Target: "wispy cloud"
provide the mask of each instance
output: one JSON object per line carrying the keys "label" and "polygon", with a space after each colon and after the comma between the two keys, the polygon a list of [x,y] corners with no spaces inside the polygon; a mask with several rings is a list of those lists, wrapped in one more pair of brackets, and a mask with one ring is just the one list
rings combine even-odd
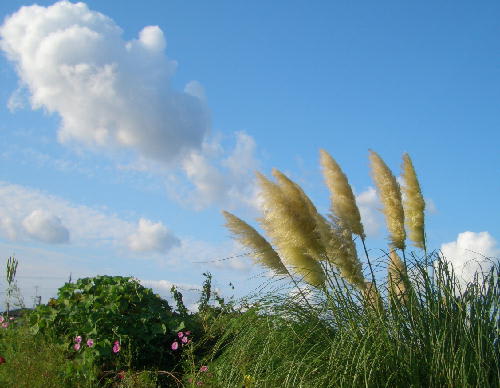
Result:
{"label": "wispy cloud", "polygon": [[199,210],[214,204],[230,209],[243,205],[250,208],[255,208],[257,199],[257,188],[254,182],[254,173],[259,167],[259,163],[255,155],[256,144],[253,138],[244,132],[235,132],[235,145],[230,151],[225,150],[217,139],[212,143],[205,142],[202,151],[193,151],[183,160],[182,168],[188,180],[188,182],[177,175],[170,176],[171,182],[169,194],[183,204]]}

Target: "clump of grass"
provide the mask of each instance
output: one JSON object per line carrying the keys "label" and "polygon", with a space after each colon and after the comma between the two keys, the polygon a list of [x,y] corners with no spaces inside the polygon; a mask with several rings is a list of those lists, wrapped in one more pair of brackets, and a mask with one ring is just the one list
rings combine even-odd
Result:
{"label": "clump of grass", "polygon": [[412,291],[406,301],[401,298],[389,298],[387,288],[380,300],[383,313],[372,314],[364,306],[362,292],[355,288],[340,287],[332,292],[336,296],[323,300],[313,315],[308,307],[293,297],[275,295],[258,299],[259,307],[235,317],[227,324],[225,336],[221,337],[213,352],[218,355],[211,360],[210,367],[217,377],[218,387],[240,387],[245,375],[253,376],[258,387],[357,387],[361,386],[456,387],[498,386],[500,380],[498,330],[500,291],[498,284],[499,266],[494,266],[484,280],[470,283],[465,293],[457,293],[454,287],[457,280],[441,257],[436,257],[437,270],[433,281],[428,275],[427,268],[418,262],[413,264],[408,286]]}
{"label": "clump of grass", "polygon": [[51,338],[44,336],[33,336],[28,326],[21,321],[11,325],[7,328],[0,328],[0,355],[5,358],[5,363],[0,366],[0,381],[3,386],[14,387],[52,387],[57,388],[69,385],[85,387],[88,382],[82,380],[79,386],[77,381],[68,381],[65,372],[67,368],[71,368],[71,362],[68,358],[67,352],[64,345],[59,344]]}
{"label": "clump of grass", "polygon": [[[370,151],[372,173],[382,203],[390,240],[387,268],[387,280],[375,278],[365,244],[365,238],[354,196],[345,175],[333,159],[324,150],[321,155],[327,182],[332,195],[332,213],[331,222],[320,214],[301,188],[277,170],[272,171],[279,184],[258,175],[264,199],[262,226],[286,261],[297,264],[294,254],[316,260],[323,270],[324,284],[307,281],[317,287],[306,294],[296,282],[297,291],[277,292],[255,299],[255,308],[231,318],[215,346],[210,361],[219,387],[234,387],[251,380],[259,387],[355,387],[364,386],[455,387],[498,386],[500,379],[500,354],[499,350],[500,310],[499,263],[495,264],[486,276],[477,276],[462,293],[457,280],[445,259],[437,253],[407,260],[405,256],[406,239],[405,214],[400,186],[391,171],[377,153]],[[425,204],[411,159],[405,153],[403,165],[406,221],[411,241],[425,250],[424,213]],[[353,241],[353,233],[361,237],[372,275],[372,281],[365,280]],[[397,255],[395,249],[402,250],[404,261]],[[434,260],[432,277],[428,261]]]}

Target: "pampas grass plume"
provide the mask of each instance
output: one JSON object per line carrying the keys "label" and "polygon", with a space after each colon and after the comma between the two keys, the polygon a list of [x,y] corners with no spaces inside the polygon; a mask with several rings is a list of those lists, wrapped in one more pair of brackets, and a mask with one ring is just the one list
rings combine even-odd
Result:
{"label": "pampas grass plume", "polygon": [[391,243],[393,247],[404,250],[406,234],[404,226],[404,213],[401,192],[399,185],[395,177],[380,156],[375,152],[370,150],[370,158],[373,178],[378,189],[381,201],[383,205],[383,213],[384,213]]}
{"label": "pampas grass plume", "polygon": [[303,199],[299,196],[299,191],[294,189],[289,185],[286,190],[279,185],[271,181],[261,174],[257,172],[257,178],[261,191],[263,214],[259,221],[265,231],[279,251],[282,258],[303,276],[304,280],[317,287],[323,284],[325,276],[320,264],[313,258],[321,255],[323,250],[319,235],[316,230],[316,220],[311,215],[311,210]]}
{"label": "pampas grass plume", "polygon": [[351,232],[363,238],[365,237],[359,209],[356,203],[354,194],[346,176],[337,163],[326,150],[320,149],[320,162],[323,168],[323,173],[326,184],[331,194],[330,198],[332,206],[332,211],[339,219],[344,226],[351,230]]}
{"label": "pampas grass plume", "polygon": [[225,225],[239,242],[244,246],[248,248],[252,251],[252,255],[256,258],[259,263],[269,268],[279,274],[287,275],[287,271],[279,256],[268,241],[262,236],[251,226],[231,213],[226,211],[222,211],[226,221]]}
{"label": "pampas grass plume", "polygon": [[357,255],[356,247],[352,237],[351,231],[338,225],[331,225],[329,233],[329,239],[326,245],[329,260],[340,270],[340,275],[350,283],[362,289],[364,288],[365,281],[362,269],[362,265]]}
{"label": "pampas grass plume", "polygon": [[416,247],[425,249],[424,218],[425,203],[413,164],[409,155],[406,152],[403,156],[403,163],[402,168],[403,172],[402,176],[404,183],[402,187],[405,198],[403,202],[404,208],[406,225],[408,229],[408,237],[413,242]]}
{"label": "pampas grass plume", "polygon": [[308,235],[308,245],[307,250],[319,260],[325,253],[325,248],[322,243],[321,232],[321,223],[320,216],[315,206],[299,185],[291,180],[284,173],[274,168],[272,171],[273,176],[275,177],[282,192],[292,208],[297,209],[301,209],[296,215],[297,220],[300,220],[301,224],[302,233]]}
{"label": "pampas grass plume", "polygon": [[394,250],[391,250],[389,255],[390,259],[388,267],[388,276],[389,290],[392,295],[398,298],[402,298],[407,299],[407,292],[406,283],[407,275],[406,266]]}

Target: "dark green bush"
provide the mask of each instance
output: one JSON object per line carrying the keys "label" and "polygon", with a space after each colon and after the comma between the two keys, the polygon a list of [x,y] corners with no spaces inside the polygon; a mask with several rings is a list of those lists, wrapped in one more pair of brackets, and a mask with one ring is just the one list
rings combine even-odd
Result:
{"label": "dark green bush", "polygon": [[[30,316],[30,323],[34,333],[49,333],[67,345],[68,350],[74,351],[75,358],[82,358],[82,369],[90,363],[101,366],[105,370],[118,370],[118,368],[158,368],[169,370],[175,365],[176,357],[169,347],[177,331],[184,327],[179,316],[173,313],[168,303],[157,295],[150,289],[143,287],[135,278],[115,276],[96,276],[98,277],[80,279],[75,283],[67,283],[59,289],[57,299],[51,299],[47,305],[38,306]],[[80,349],[74,349],[76,336],[81,336]],[[115,341],[119,342],[120,348],[119,352],[112,351]],[[93,339],[93,346],[86,346],[89,339]]]}

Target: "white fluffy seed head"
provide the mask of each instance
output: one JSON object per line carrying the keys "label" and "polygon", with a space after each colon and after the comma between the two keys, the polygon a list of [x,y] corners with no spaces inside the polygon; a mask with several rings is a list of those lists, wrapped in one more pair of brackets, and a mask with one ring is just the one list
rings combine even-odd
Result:
{"label": "white fluffy seed head", "polygon": [[403,172],[402,177],[404,182],[402,188],[404,195],[403,205],[404,205],[405,220],[408,231],[408,236],[415,246],[421,248],[425,248],[425,230],[424,219],[425,203],[413,164],[409,155],[406,152],[403,156],[403,163],[402,168]]}
{"label": "white fluffy seed head", "polygon": [[320,152],[320,162],[323,168],[323,173],[326,184],[330,192],[331,206],[332,211],[339,219],[342,224],[351,230],[351,232],[364,238],[364,231],[359,210],[351,187],[346,176],[337,163],[328,152],[322,149]]}
{"label": "white fluffy seed head", "polygon": [[248,248],[252,251],[252,255],[256,258],[257,262],[265,266],[279,274],[286,275],[287,271],[279,256],[268,241],[262,236],[252,227],[242,220],[229,212],[223,210],[223,214],[226,220],[225,226],[229,229],[235,238],[237,240],[244,246]]}
{"label": "white fluffy seed head", "polygon": [[399,185],[394,175],[379,155],[375,151],[370,151],[370,158],[372,171],[372,175],[378,190],[380,199],[383,205],[383,211],[389,233],[389,237],[391,244],[394,248],[405,249],[405,244],[406,234],[404,226],[404,213],[401,192]]}

